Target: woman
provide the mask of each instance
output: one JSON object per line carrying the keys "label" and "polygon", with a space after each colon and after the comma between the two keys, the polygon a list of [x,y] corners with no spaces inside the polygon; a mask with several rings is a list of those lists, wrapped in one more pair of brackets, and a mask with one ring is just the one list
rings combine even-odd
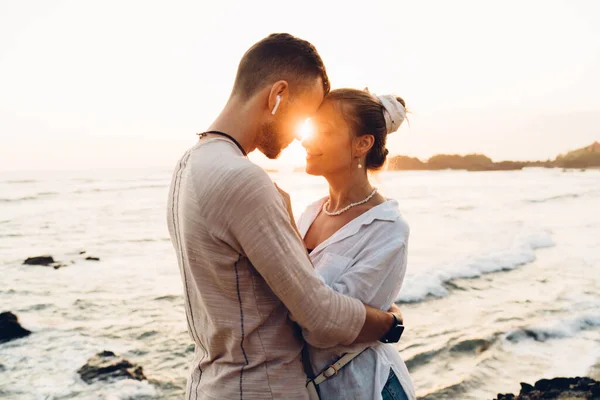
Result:
{"label": "woman", "polygon": [[[398,294],[406,271],[406,259],[409,228],[399,212],[397,202],[381,195],[369,182],[367,171],[380,169],[387,157],[386,136],[399,128],[406,115],[404,100],[393,96],[375,96],[365,91],[350,89],[340,89],[329,93],[313,120],[315,135],[302,141],[307,153],[306,173],[325,177],[329,184],[329,196],[310,205],[298,220],[298,228],[317,271],[328,285],[338,292],[357,298],[366,304],[386,310],[390,308]],[[338,374],[318,385],[321,399],[415,399],[414,389],[406,367],[393,345],[377,342],[366,345],[341,346],[325,349],[308,346],[312,377],[324,370],[346,353],[363,352],[340,370]]]}

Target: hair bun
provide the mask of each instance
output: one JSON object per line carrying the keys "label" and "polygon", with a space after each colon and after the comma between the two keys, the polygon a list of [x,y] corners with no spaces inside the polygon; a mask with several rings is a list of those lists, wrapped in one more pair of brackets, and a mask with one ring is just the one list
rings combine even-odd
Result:
{"label": "hair bun", "polygon": [[387,134],[397,131],[405,119],[406,115],[405,103],[402,98],[391,95],[379,95],[375,97],[377,97],[380,101],[384,109],[383,113],[386,123]]}
{"label": "hair bun", "polygon": [[403,98],[402,98],[398,96],[396,96],[396,100],[401,103],[404,108],[406,109],[406,104]]}

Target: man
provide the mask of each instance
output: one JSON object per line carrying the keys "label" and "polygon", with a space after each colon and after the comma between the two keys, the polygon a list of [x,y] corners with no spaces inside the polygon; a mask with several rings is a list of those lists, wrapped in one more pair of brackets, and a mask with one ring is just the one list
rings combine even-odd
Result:
{"label": "man", "polygon": [[301,359],[303,341],[290,317],[302,327],[305,340],[319,347],[374,341],[383,338],[395,324],[396,318],[390,313],[368,307],[357,300],[335,293],[317,277],[288,213],[286,203],[266,173],[246,158],[245,154],[256,149],[273,159],[294,139],[294,128],[317,110],[330,86],[321,58],[311,44],[287,34],[273,34],[252,46],[241,60],[231,95],[224,109],[197,144],[186,152],[175,169],[169,195],[168,212],[169,231],[176,251],[184,286],[187,322],[196,350],[186,390],[189,399],[308,399]]}

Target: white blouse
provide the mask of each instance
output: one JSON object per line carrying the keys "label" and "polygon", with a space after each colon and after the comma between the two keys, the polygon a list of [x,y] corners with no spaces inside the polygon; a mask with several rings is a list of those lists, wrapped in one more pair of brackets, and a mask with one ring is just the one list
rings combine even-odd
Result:
{"label": "white blouse", "polygon": [[[369,305],[384,310],[389,309],[399,293],[406,271],[409,228],[398,209],[398,203],[394,200],[389,200],[372,208],[348,223],[319,245],[311,252],[310,256],[317,271],[324,281],[337,292],[356,298]],[[321,398],[329,400],[334,399],[382,399],[381,392],[388,378],[391,369],[398,378],[410,400],[416,399],[414,388],[408,371],[397,349],[392,344],[374,343],[346,346],[339,346],[323,349],[308,345],[313,372],[318,373],[334,362],[345,353],[366,350],[342,369],[337,376],[331,378],[319,385]],[[322,209],[325,198],[310,205],[298,219],[298,228],[303,238]]]}

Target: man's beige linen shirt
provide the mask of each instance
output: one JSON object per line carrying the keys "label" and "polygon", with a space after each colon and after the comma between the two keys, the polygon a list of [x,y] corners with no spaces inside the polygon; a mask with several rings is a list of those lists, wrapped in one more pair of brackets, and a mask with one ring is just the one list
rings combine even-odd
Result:
{"label": "man's beige linen shirt", "polygon": [[301,360],[302,338],[290,317],[304,329],[305,339],[314,346],[325,347],[352,343],[360,331],[366,318],[364,305],[357,300],[338,294],[325,285],[316,274],[301,241],[292,226],[283,200],[266,172],[245,158],[233,142],[221,137],[210,137],[202,139],[183,155],[174,171],[168,201],[168,227],[177,256],[183,283],[188,330],[195,343],[195,354],[186,389],[186,399],[265,399],[306,400],[305,377]]}

